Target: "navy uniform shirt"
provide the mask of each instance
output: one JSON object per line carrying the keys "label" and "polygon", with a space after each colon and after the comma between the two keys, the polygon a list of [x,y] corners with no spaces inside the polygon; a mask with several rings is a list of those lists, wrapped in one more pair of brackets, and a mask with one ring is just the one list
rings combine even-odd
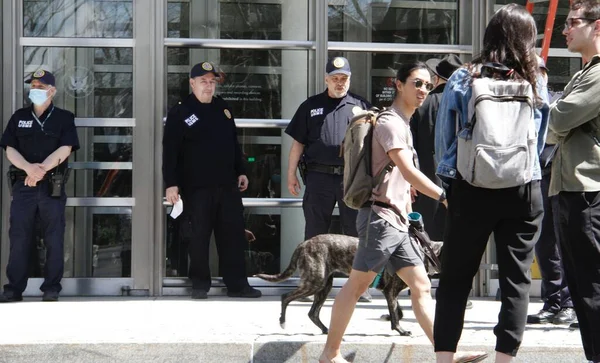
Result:
{"label": "navy uniform shirt", "polygon": [[[79,142],[76,130],[73,113],[50,104],[46,110],[38,119],[40,123],[35,119],[32,106],[17,110],[12,116],[0,140],[0,146],[5,149],[9,146],[15,149],[30,163],[42,163],[46,158],[60,147],[65,146],[72,146],[72,153],[79,149]],[[67,166],[66,161],[61,161],[61,165]]]}
{"label": "navy uniform shirt", "polygon": [[173,107],[169,112],[164,130],[163,141],[163,177],[167,187],[178,186],[182,188],[214,187],[219,186],[237,185],[237,177],[246,173],[243,165],[241,148],[238,141],[235,121],[226,102],[221,97],[213,97],[212,103],[201,103],[192,93],[181,103]]}
{"label": "navy uniform shirt", "polygon": [[343,165],[343,158],[339,156],[340,146],[344,138],[347,127],[354,114],[352,110],[356,107],[363,109],[369,109],[372,105],[362,98],[349,92],[345,97],[337,99],[329,97],[327,91],[311,97],[301,104],[285,131],[289,135],[301,144],[305,145],[304,152],[305,159],[308,164]]}

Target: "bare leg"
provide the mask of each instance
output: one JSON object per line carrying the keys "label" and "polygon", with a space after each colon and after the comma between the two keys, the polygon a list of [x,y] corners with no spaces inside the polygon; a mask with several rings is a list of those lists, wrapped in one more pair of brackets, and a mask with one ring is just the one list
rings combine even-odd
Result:
{"label": "bare leg", "polygon": [[426,335],[433,345],[433,301],[431,295],[431,284],[423,265],[418,266],[411,266],[402,268],[395,273],[409,286],[411,293],[412,308],[415,314],[416,319]]}
{"label": "bare leg", "polygon": [[496,352],[495,362],[498,363],[510,363],[514,361],[514,357],[504,353],[498,352]]}
{"label": "bare leg", "polygon": [[344,333],[351,318],[358,299],[375,277],[376,273],[372,271],[368,272],[362,272],[353,269],[346,283],[336,297],[333,306],[327,339],[324,350],[319,359],[319,363],[344,362],[340,350]]}
{"label": "bare leg", "polygon": [[436,363],[452,363],[454,358],[454,352],[436,352]]}

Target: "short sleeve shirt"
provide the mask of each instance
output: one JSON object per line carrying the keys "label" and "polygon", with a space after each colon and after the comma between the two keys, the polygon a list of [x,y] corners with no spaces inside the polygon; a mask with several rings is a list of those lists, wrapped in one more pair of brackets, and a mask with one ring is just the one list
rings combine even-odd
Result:
{"label": "short sleeve shirt", "polygon": [[[379,118],[374,130],[373,136],[372,155],[372,171],[373,175],[378,175],[391,160],[387,152],[396,149],[412,149],[413,142],[409,124],[409,120],[403,118],[400,112],[391,107],[391,112],[382,114]],[[406,180],[398,168],[394,167],[391,172],[386,173],[381,184],[377,186],[373,189],[372,200],[379,201],[394,206],[396,210],[400,211],[406,220],[407,216],[406,206],[410,199],[410,185]],[[407,227],[393,210],[373,205],[374,212],[393,226],[402,231],[408,231]]]}
{"label": "short sleeve shirt", "polygon": [[29,163],[41,163],[51,154],[57,149],[62,146],[71,146],[73,152],[79,149],[79,142],[74,121],[74,114],[68,111],[58,108],[51,104],[45,112],[36,120],[32,107],[28,107],[17,110],[12,116],[0,140],[0,146],[5,149],[9,146],[17,150]]}

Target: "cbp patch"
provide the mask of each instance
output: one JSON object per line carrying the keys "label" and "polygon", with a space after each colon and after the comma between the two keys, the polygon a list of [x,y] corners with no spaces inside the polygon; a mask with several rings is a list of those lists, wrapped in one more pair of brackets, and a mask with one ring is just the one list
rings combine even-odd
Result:
{"label": "cbp patch", "polygon": [[229,110],[227,109],[225,109],[224,112],[225,116],[229,119],[233,118],[232,117],[232,116]]}
{"label": "cbp patch", "polygon": [[19,119],[18,126],[20,128],[31,128],[33,124],[33,120],[28,121],[20,120]]}
{"label": "cbp patch", "polygon": [[184,120],[185,123],[189,126],[191,126],[198,121],[198,117],[194,114],[192,114],[192,115]]}
{"label": "cbp patch", "polygon": [[316,109],[312,109],[310,112],[311,117],[316,117],[314,116],[322,115],[323,113],[323,108],[318,108]]}

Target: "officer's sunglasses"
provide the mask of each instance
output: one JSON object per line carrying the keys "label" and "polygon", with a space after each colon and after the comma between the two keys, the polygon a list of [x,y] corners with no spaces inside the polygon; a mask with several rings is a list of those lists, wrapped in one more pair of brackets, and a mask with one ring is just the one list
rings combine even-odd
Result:
{"label": "officer's sunglasses", "polygon": [[414,79],[416,80],[412,81],[417,89],[421,89],[424,84],[427,91],[428,92],[429,92],[433,90],[434,86],[432,83],[424,81],[420,79]]}
{"label": "officer's sunglasses", "polygon": [[572,18],[567,18],[564,25],[564,30],[567,31],[577,24],[576,20],[577,21],[582,22],[586,22],[590,23],[600,19],[585,18],[581,17],[574,17]]}

